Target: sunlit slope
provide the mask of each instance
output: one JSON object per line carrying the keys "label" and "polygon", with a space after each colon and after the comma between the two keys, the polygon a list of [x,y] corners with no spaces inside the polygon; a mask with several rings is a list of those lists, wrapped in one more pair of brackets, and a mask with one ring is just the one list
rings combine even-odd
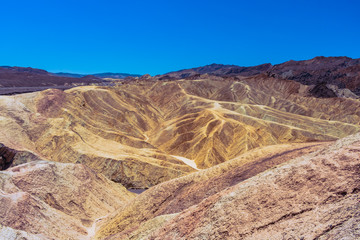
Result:
{"label": "sunlit slope", "polygon": [[112,88],[89,86],[76,88],[63,92],[59,90],[48,90],[44,92],[0,97],[0,124],[3,130],[0,136],[0,142],[16,149],[28,149],[47,159],[62,162],[78,162],[83,163],[128,187],[148,187],[187,174],[196,170],[175,156],[179,156],[194,160],[198,168],[206,168],[226,161],[257,147],[284,143],[334,140],[359,131],[360,117],[360,101],[340,98],[320,99],[305,96],[307,87],[295,82],[268,78],[257,77],[238,79],[208,79],[168,81],[147,81],[133,82]]}
{"label": "sunlit slope", "polygon": [[[151,128],[154,123],[153,117],[161,117],[153,114],[150,103],[143,104],[146,113],[139,113],[136,107],[141,104],[137,99],[133,100],[136,104],[132,105],[131,97],[127,95],[123,97],[111,90],[84,87],[75,89],[65,93],[58,90],[50,90],[39,93],[27,94],[10,97],[1,97],[2,128],[7,130],[2,133],[0,141],[15,149],[30,149],[47,159],[62,162],[72,162],[83,163],[104,174],[113,180],[122,183],[128,187],[148,187],[156,184],[185,174],[196,170],[181,161],[159,150],[147,142],[145,133],[147,128]],[[124,105],[122,99],[129,102]]]}

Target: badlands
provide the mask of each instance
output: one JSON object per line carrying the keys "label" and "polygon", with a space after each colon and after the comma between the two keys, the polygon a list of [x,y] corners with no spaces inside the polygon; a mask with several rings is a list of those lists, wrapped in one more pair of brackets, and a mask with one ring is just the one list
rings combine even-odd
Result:
{"label": "badlands", "polygon": [[[11,85],[12,95],[0,96],[0,210],[0,239],[7,239],[360,239],[360,60],[343,57],[333,58],[318,57],[307,61],[291,61],[277,65],[266,64],[253,67],[214,64],[199,68],[188,69],[152,77],[148,75],[111,80],[111,84],[103,84],[102,80],[86,77],[78,78],[73,86],[70,77],[52,76],[51,81],[63,80],[70,81],[65,90],[48,86],[42,91],[16,90],[17,84]],[[40,70],[8,68],[0,70],[0,84],[11,83],[7,76],[17,79],[18,85],[34,74],[46,80],[51,75]]]}

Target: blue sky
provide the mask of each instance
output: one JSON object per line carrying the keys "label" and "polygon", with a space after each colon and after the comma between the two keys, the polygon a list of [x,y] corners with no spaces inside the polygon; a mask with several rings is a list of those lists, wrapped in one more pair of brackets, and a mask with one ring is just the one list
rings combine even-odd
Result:
{"label": "blue sky", "polygon": [[181,0],[183,1],[103,0],[96,1],[88,0],[6,1],[0,0],[0,65],[35,67],[55,72],[60,71],[83,73],[112,72],[149,73],[153,75],[175,70],[200,66],[213,63],[232,64],[247,66],[270,62],[274,64],[283,62],[291,59],[296,60],[310,59],[316,56],[347,56],[360,59],[360,1],[354,0],[330,1],[308,0],[300,1],[234,1],[230,0],[214,1]]}

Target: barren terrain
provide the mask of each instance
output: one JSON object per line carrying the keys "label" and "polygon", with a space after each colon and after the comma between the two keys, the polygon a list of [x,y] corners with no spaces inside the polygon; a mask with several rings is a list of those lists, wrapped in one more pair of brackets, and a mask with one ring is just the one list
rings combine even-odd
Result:
{"label": "barren terrain", "polygon": [[[304,61],[291,61],[273,66],[269,64],[251,67],[217,64],[155,76],[129,77],[125,80],[103,86],[93,85],[91,81],[80,87],[70,81],[71,89],[56,89],[44,84],[45,90],[0,97],[0,212],[0,238],[15,239],[281,239],[358,239],[360,235],[359,195],[360,183],[360,101],[358,97],[358,59],[320,57]],[[0,76],[38,76],[39,83],[75,78],[54,76],[42,70],[25,68],[5,68],[0,71]]]}

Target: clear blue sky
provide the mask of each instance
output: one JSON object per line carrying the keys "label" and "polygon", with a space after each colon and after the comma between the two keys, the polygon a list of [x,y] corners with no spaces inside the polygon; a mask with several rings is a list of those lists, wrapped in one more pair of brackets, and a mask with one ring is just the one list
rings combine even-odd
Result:
{"label": "clear blue sky", "polygon": [[324,1],[315,0],[309,1],[266,1],[256,0],[238,1],[232,0],[212,1],[180,0],[176,1],[108,0],[86,0],[6,1],[0,0],[0,65],[34,67],[56,72],[61,71],[84,73],[110,72],[149,73],[153,75],[180,69],[200,66],[213,63],[232,64],[247,66],[270,62],[274,64],[290,60],[302,60],[321,55],[326,56],[347,56],[360,59],[360,0]]}

